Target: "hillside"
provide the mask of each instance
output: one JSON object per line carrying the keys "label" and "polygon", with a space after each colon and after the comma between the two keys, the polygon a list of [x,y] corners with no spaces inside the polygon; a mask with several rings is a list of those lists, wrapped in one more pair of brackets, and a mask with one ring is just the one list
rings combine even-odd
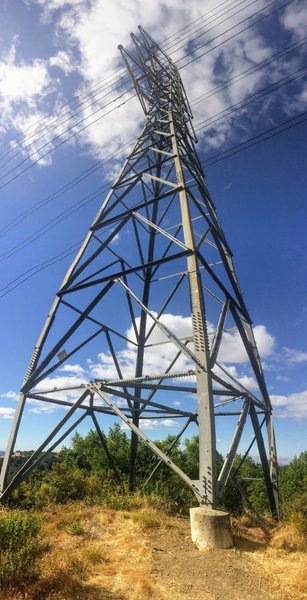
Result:
{"label": "hillside", "polygon": [[0,600],[226,600],[298,600],[306,599],[306,555],[295,546],[296,542],[290,530],[280,529],[272,533],[272,542],[268,543],[263,532],[243,519],[234,523],[236,549],[200,553],[190,540],[188,519],[184,517],[172,517],[145,506],[138,510],[126,511],[86,507],[79,504],[68,507],[54,507],[42,513],[42,532],[41,549],[37,567],[38,577],[31,583],[20,585],[18,590],[0,592]]}

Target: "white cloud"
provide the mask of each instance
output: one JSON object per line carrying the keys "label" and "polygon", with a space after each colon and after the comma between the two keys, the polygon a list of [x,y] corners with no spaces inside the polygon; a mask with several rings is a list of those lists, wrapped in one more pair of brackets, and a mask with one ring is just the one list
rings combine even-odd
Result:
{"label": "white cloud", "polygon": [[18,39],[16,36],[10,48],[0,61],[0,106],[1,110],[0,129],[3,133],[14,130],[20,137],[16,142],[13,138],[10,143],[9,160],[15,160],[19,164],[25,155],[36,161],[40,159],[40,165],[46,165],[51,164],[51,158],[41,156],[53,148],[50,141],[59,130],[59,124],[53,122],[51,129],[48,124],[49,115],[47,98],[56,88],[56,80],[51,77],[48,66],[48,61],[36,58],[25,60],[17,57]]}
{"label": "white cloud", "polygon": [[40,6],[42,10],[41,19],[43,23],[49,23],[55,13],[59,14],[61,13],[57,12],[63,9],[68,12],[73,8],[76,11],[80,7],[87,8],[88,4],[87,0],[24,0],[26,4],[30,5],[32,4],[36,4]]}
{"label": "white cloud", "polygon": [[37,59],[28,62],[16,60],[16,40],[6,55],[0,62],[0,99],[3,109],[8,110],[12,104],[21,102],[25,104],[29,107],[35,108],[37,97],[45,94],[50,83],[47,67],[44,61]]}
{"label": "white cloud", "polygon": [[[96,0],[86,12],[86,19],[81,4],[77,5],[75,10],[70,10],[61,21],[60,25],[71,42],[80,52],[80,72],[87,81],[95,82],[118,66],[122,66],[117,48],[118,43],[129,45],[129,32],[137,30],[138,23],[149,30],[152,36],[157,39],[166,38],[178,28],[199,17],[203,13],[198,0],[190,0],[188,7],[184,0],[177,0],[176,4],[171,0],[162,1],[149,0],[145,3],[141,0],[135,0],[128,5],[124,2],[106,5]],[[248,65],[269,56],[271,51],[260,35],[246,33],[227,45],[227,50],[222,49],[218,52],[208,54],[182,71],[185,84],[192,98],[207,92],[215,83],[217,65],[223,64],[227,78],[236,74],[235,67],[239,73]],[[111,142],[125,143],[142,123],[143,117],[137,100],[121,110],[121,118],[115,113],[108,118],[108,122],[103,121],[85,133],[84,140],[103,152],[102,146]],[[208,99],[195,110],[195,121],[206,118],[227,107],[229,103],[240,100],[253,90],[261,79],[261,74],[254,74],[226,92]],[[219,124],[218,128],[214,127],[214,134],[207,135],[207,143],[215,147],[226,139],[232,124],[229,120]],[[189,48],[189,36],[179,51],[174,51],[174,44],[170,44],[169,51],[172,59],[176,60],[184,55]],[[225,25],[218,25],[219,18],[211,21],[215,28],[207,37],[214,37],[225,30]],[[212,0],[206,4],[206,12],[217,8]],[[237,18],[228,14],[227,26],[237,22]],[[166,13],[172,14],[172,19],[165,18]],[[104,36],[100,36],[103,28]],[[125,129],[121,126],[125,121]]]}
{"label": "white cloud", "polygon": [[[48,390],[65,388],[74,387],[78,388],[82,386],[86,382],[86,378],[76,376],[65,376],[47,377],[36,386],[35,391],[39,392],[43,390]],[[78,391],[74,390],[67,390],[67,394],[71,396],[75,396]],[[58,392],[54,390],[53,394],[58,394]]]}
{"label": "white cloud", "polygon": [[72,53],[65,52],[63,49],[56,54],[50,57],[49,62],[50,67],[57,67],[63,71],[65,75],[67,75],[72,72],[76,69],[76,60]]}
{"label": "white cloud", "polygon": [[18,393],[17,393],[13,391],[8,391],[8,392],[1,394],[1,398],[5,398],[11,400],[17,401],[18,399]]}
{"label": "white cloud", "polygon": [[[75,375],[48,377],[38,384],[34,391],[37,393],[44,391],[47,397],[57,399],[64,401],[74,402],[79,398],[82,392],[81,386],[88,380],[83,376],[86,372],[80,365],[76,364],[77,365],[65,365],[60,370],[67,373],[72,373]],[[36,414],[50,414],[59,408],[59,405],[30,398],[27,398],[27,405],[30,405],[29,411]],[[17,401],[18,399],[18,394],[13,391],[8,391],[8,392],[1,394],[1,398]],[[14,413],[16,409],[1,409],[7,412],[8,415]],[[60,388],[68,388],[71,387],[75,387],[80,389],[65,389],[61,390]],[[101,404],[100,400],[95,400],[96,404]],[[53,390],[58,389],[57,391],[49,392],[46,390]],[[10,418],[9,416],[2,418]]]}
{"label": "white cloud", "polygon": [[[51,399],[74,402],[79,398],[83,387],[90,377],[106,380],[119,378],[111,353],[101,352],[98,356],[98,361],[87,360],[89,373],[79,364],[65,364],[58,370],[64,374],[48,377],[37,385],[35,392],[43,393]],[[147,346],[145,350],[144,374],[157,375],[164,373],[179,350],[156,325],[147,342]],[[245,387],[251,390],[257,389],[257,385],[253,377],[244,371],[244,366],[249,364],[241,341],[237,332],[226,332],[226,342],[222,344],[221,356],[223,357],[222,363],[231,376],[236,378]],[[191,317],[166,313],[160,318],[160,322],[184,342],[191,337]],[[126,346],[117,352],[117,358],[124,378],[134,377],[137,355],[137,347],[128,342]],[[258,325],[254,329],[259,346],[260,353],[267,355],[274,349],[274,339],[263,325]],[[30,411],[36,413],[50,413],[57,409],[57,405],[33,399],[26,400],[30,406]],[[181,372],[193,369],[193,364],[188,357],[181,355],[172,368],[172,372]],[[18,396],[14,391],[8,391],[0,396],[12,400],[17,400]],[[135,333],[132,325],[125,334],[131,341],[135,341]],[[216,367],[217,373],[223,378],[227,380],[227,376]],[[126,401],[116,400],[117,406],[126,406]],[[148,318],[147,325],[147,332],[151,328],[153,321]],[[171,420],[166,420],[163,424],[168,427],[172,426]],[[182,402],[174,400],[173,405],[179,407]],[[188,345],[192,351],[194,346],[190,341]],[[136,326],[139,327],[140,320],[139,317],[136,321]],[[191,381],[195,378],[190,377],[184,381]],[[210,324],[208,330],[213,330]],[[241,366],[239,371],[237,365]],[[156,317],[157,313],[152,313]]]}
{"label": "white cloud", "polygon": [[[82,385],[87,381],[83,377],[79,376],[80,370],[77,375],[65,376],[47,377],[37,385],[34,391],[37,393],[41,393],[45,392],[45,396],[51,399],[57,399],[63,401],[75,402],[79,398],[82,393]],[[38,414],[43,413],[48,414],[54,412],[60,406],[51,403],[33,399],[27,399],[27,404],[31,405],[30,412]],[[78,388],[76,389],[64,389],[67,388],[73,388]],[[55,391],[48,391],[49,390],[57,390]]]}
{"label": "white cloud", "polygon": [[143,430],[158,430],[160,429],[162,424],[160,420],[143,419],[140,423],[140,429]]}
{"label": "white cloud", "polygon": [[271,395],[272,404],[275,410],[275,415],[280,418],[293,418],[298,420],[302,420],[307,418],[307,390],[301,392],[294,393],[287,395]]}
{"label": "white cloud", "polygon": [[41,401],[33,399],[28,399],[28,404],[31,404],[31,408],[28,411],[34,414],[50,414],[54,412],[58,407],[57,405],[49,403],[44,403]]}
{"label": "white cloud", "polygon": [[264,358],[271,356],[274,350],[275,344],[275,338],[267,331],[266,326],[262,325],[256,325],[253,329],[258,350],[261,357]]}
{"label": "white cloud", "polygon": [[225,364],[221,364],[221,367],[225,368],[225,369],[229,374],[229,378],[223,369],[221,369],[217,366],[214,367],[214,373],[219,376],[224,380],[229,383],[233,383],[231,377],[235,379],[240,383],[247,389],[251,391],[254,391],[258,389],[258,385],[253,377],[238,371],[237,367],[234,365]]}
{"label": "white cloud", "polygon": [[[50,57],[49,64],[58,66],[65,72],[73,63],[70,56],[79,57],[78,69],[82,79],[80,91],[86,91],[89,85],[96,84],[114,72],[127,75],[117,47],[120,43],[127,47],[130,43],[129,35],[131,31],[137,32],[139,22],[157,41],[162,40],[162,45],[175,62],[191,50],[191,41],[198,33],[194,26],[182,40],[176,38],[168,42],[167,38],[193,21],[207,14],[206,23],[202,17],[202,37],[196,39],[194,47],[215,38],[221,41],[231,36],[222,34],[227,29],[235,25],[240,20],[235,9],[227,9],[227,28],[225,24],[225,15],[218,11],[215,0],[208,0],[204,11],[198,0],[191,0],[188,4],[183,0],[134,0],[130,2],[103,3],[99,0],[93,0],[89,3],[85,0],[27,0],[31,4],[36,4],[41,8],[43,20],[55,22],[59,51]],[[181,72],[191,100],[207,92],[223,80],[235,77],[253,65],[270,57],[274,50],[269,39],[265,39],[258,27],[240,33],[212,52],[207,53]],[[117,110],[78,136],[78,141],[88,145],[95,156],[103,156],[107,152],[114,151],[135,135],[143,120],[143,115],[137,99],[120,109],[120,118]],[[260,86],[275,81],[277,68],[273,65],[264,72],[256,71],[216,95],[211,95],[194,109],[195,122],[209,118],[234,103],[242,100]],[[211,127],[210,131],[200,132],[200,139],[205,134],[207,146],[217,147],[234,135],[235,127],[230,117]],[[301,11],[296,8],[292,13],[289,6],[282,23],[285,28],[295,28]],[[93,97],[84,110],[83,117],[90,116],[97,105]],[[256,7],[245,6],[243,14],[245,18],[252,15]],[[115,99],[117,91],[108,96],[108,100]],[[198,55],[208,50],[210,46],[195,53]],[[266,5],[264,0],[256,8]],[[185,61],[181,61],[178,66],[182,67]],[[233,31],[240,31],[241,26]],[[254,112],[250,127],[255,117]]]}
{"label": "white cloud", "polygon": [[[232,377],[236,378],[244,387],[252,391],[258,389],[257,383],[252,375],[244,370],[249,364],[249,360],[237,330],[224,333],[225,338],[222,342],[218,360],[222,364]],[[165,334],[156,326],[148,339],[144,357],[144,375],[158,375],[165,372],[178,351],[177,347],[169,341]],[[183,341],[190,338],[192,332],[191,317],[166,313],[160,319],[161,323]],[[90,366],[90,375],[98,379],[119,379],[111,354],[107,353],[99,353],[97,362]],[[121,350],[117,351],[117,358],[124,378],[134,378],[135,370],[137,354],[137,348],[128,342],[126,347]],[[257,325],[254,329],[255,336],[259,351],[261,356],[270,356],[273,352],[275,341],[274,337],[269,333],[264,325]],[[172,368],[172,372],[181,372],[193,369],[193,364],[191,360],[182,354]],[[135,341],[135,334],[132,325],[125,334],[130,340]],[[223,379],[231,381],[217,366],[215,370]],[[153,322],[149,318],[146,326],[148,332]],[[193,343],[189,342],[188,346],[193,352]],[[185,381],[193,381],[195,377],[188,377]],[[181,406],[179,401],[172,403],[176,406]],[[139,326],[139,317],[136,321],[137,329]],[[209,332],[214,328],[209,323]],[[158,315],[153,312],[154,317]]]}
{"label": "white cloud", "polygon": [[302,37],[307,34],[307,10],[306,5],[302,0],[298,0],[287,7],[281,16],[281,22],[286,29],[292,32],[297,39],[297,36]]}
{"label": "white cloud", "polygon": [[[140,424],[140,429],[142,430],[157,431],[166,428],[178,427],[178,423],[172,419],[165,419],[161,420],[155,419],[141,419]],[[121,425],[121,429],[126,430],[130,430],[129,426],[124,423]]]}
{"label": "white cloud", "polygon": [[[145,350],[144,374],[159,374],[165,372],[171,361],[178,352],[177,347],[171,342],[169,343],[168,339],[164,333],[156,326],[152,332],[148,340],[148,344]],[[180,315],[174,315],[165,313],[160,319],[161,323],[166,326],[180,338],[185,338],[191,336],[191,317],[184,317]],[[93,377],[104,379],[113,379],[118,377],[111,354],[101,353],[98,356],[99,362],[92,367],[90,372]],[[127,344],[127,347],[117,352],[117,357],[124,377],[134,377],[137,353],[137,348],[131,344]],[[191,361],[184,356],[180,356],[174,366],[173,371],[184,371],[191,368]],[[133,327],[131,326],[126,333],[126,336],[133,341],[136,339]],[[147,330],[148,332],[153,323],[152,319],[148,319],[147,324]],[[136,321],[137,328],[139,326],[139,317]],[[152,310],[152,313],[156,318],[157,314]]]}
{"label": "white cloud", "polygon": [[111,244],[117,245],[120,239],[120,235],[118,232],[117,235],[116,233],[110,243]]}
{"label": "white cloud", "polygon": [[283,348],[284,354],[284,356],[287,362],[292,363],[302,363],[307,361],[307,352],[299,350],[292,348],[285,347]]}
{"label": "white cloud", "polygon": [[70,364],[66,364],[59,370],[61,371],[71,373],[73,373],[77,375],[81,375],[85,373],[85,369],[80,365],[79,364],[71,365]]}
{"label": "white cloud", "polygon": [[[175,61],[191,51],[191,41],[198,33],[193,27],[183,40],[166,41],[168,37],[206,13],[208,17],[199,23],[203,25],[202,36],[196,40],[194,47],[215,38],[219,41],[225,40],[229,35],[222,35],[225,30],[235,25],[240,19],[234,7],[227,11],[227,21],[214,0],[208,0],[205,9],[198,0],[191,0],[188,4],[183,0],[144,0],[121,1],[113,3],[92,0],[23,0],[30,6],[38,6],[41,11],[41,21],[52,24],[55,33],[54,40],[56,53],[53,48],[47,60],[33,59],[30,63],[15,64],[14,46],[9,57],[20,83],[16,88],[9,82],[15,81],[15,76],[9,75],[8,88],[11,94],[19,94],[28,73],[28,85],[24,95],[29,105],[25,111],[16,111],[11,122],[22,135],[32,119],[37,119],[42,113],[38,103],[49,95],[51,82],[56,93],[52,113],[59,104],[60,97],[64,102],[63,82],[66,78],[56,77],[59,71],[65,76],[74,71],[80,75],[79,93],[88,93],[89,87],[97,84],[109,76],[109,83],[117,78],[111,74],[127,75],[117,46],[121,43],[128,47],[130,43],[130,31],[136,32],[139,22],[157,41],[162,40],[162,45]],[[271,39],[262,35],[256,26],[241,33],[200,58],[181,71],[190,100],[206,93],[222,81],[235,77],[250,67],[270,57],[274,51]],[[86,148],[93,156],[101,158],[116,151],[136,136],[144,118],[138,99],[134,99],[81,132],[69,142]],[[256,71],[215,95],[210,95],[205,102],[198,103],[194,108],[195,123],[211,117],[234,103],[242,101],[257,88],[267,85],[292,69],[289,61],[268,66],[265,71]],[[228,117],[199,132],[200,141],[206,137],[206,146],[215,148],[238,137],[255,126],[255,114],[264,123],[265,117],[271,124],[271,117],[266,103],[262,103],[262,110],[240,112],[248,120]],[[44,133],[45,142],[51,145],[46,149],[53,150],[52,136],[57,134],[62,139],[67,126],[74,128],[71,133],[76,133],[81,127],[75,123],[84,118],[87,124],[91,123],[93,111],[103,107],[106,101],[101,90],[100,100],[92,93],[78,118],[71,118],[61,125],[59,121]],[[286,8],[281,19],[282,26],[289,31],[301,30],[306,19],[301,3],[297,2]],[[53,161],[50,156],[42,158],[37,142],[33,140],[24,153],[39,152],[34,158],[40,158],[40,164],[47,165]],[[107,102],[112,102],[119,94],[119,86],[110,93],[108,88]],[[243,17],[251,16],[255,10],[255,6],[244,6]],[[280,103],[289,106],[288,99],[280,97]],[[258,0],[257,9],[265,5],[264,0]],[[209,50],[209,46],[200,50],[196,55]],[[241,30],[241,25],[232,32]],[[95,118],[103,114],[104,108]],[[184,61],[178,64],[183,67]]]}
{"label": "white cloud", "polygon": [[[116,398],[110,394],[108,394],[108,398],[112,400],[117,407],[122,408],[127,408],[128,405],[126,400],[122,398]],[[101,405],[104,405],[105,403],[100,399]],[[95,401],[96,406],[97,405],[97,401]]]}
{"label": "white cloud", "polygon": [[4,419],[5,420],[9,419],[13,419],[15,411],[15,409],[14,408],[0,407],[0,418]]}
{"label": "white cloud", "polygon": [[[224,332],[223,339],[218,359],[223,362],[245,363],[248,359],[245,349],[240,336],[237,330],[230,332]],[[253,329],[258,350],[261,357],[267,357],[271,355],[274,349],[275,341],[274,337],[269,333],[264,325],[256,325]]]}
{"label": "white cloud", "polygon": [[178,427],[178,423],[175,420],[171,419],[164,419],[161,424],[165,427]]}

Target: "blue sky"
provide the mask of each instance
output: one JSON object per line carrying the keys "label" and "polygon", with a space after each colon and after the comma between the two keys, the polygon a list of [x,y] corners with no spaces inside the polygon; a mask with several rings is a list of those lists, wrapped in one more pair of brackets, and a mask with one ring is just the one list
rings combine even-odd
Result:
{"label": "blue sky", "polygon": [[[306,149],[307,57],[305,37],[307,33],[307,12],[303,1],[282,2],[242,1],[206,2],[191,0],[188,6],[182,0],[115,2],[110,7],[100,0],[10,0],[1,4],[0,65],[1,142],[0,163],[0,190],[2,213],[0,238],[1,284],[1,317],[0,448],[4,448],[16,403],[16,395],[33,348],[56,291],[73,256],[73,252],[86,233],[104,197],[106,188],[124,157],[123,147],[135,138],[142,124],[143,116],[136,98],[131,99],[125,81],[122,87],[104,89],[122,66],[117,45],[129,45],[129,35],[140,23],[159,41],[177,62],[191,103],[199,139],[198,150],[205,167],[207,183],[234,256],[241,287],[254,324],[276,417],[275,423],[279,455],[288,459],[306,448],[307,384],[306,211]],[[34,404],[27,406],[17,448],[32,448],[58,418],[60,410],[43,412]],[[93,355],[83,355],[83,362],[74,363],[61,374],[71,381],[101,366],[96,347]],[[250,377],[241,358],[235,360],[235,352],[224,360],[240,377]],[[172,422],[154,426],[151,436],[160,437],[178,431]],[[227,427],[219,424],[218,431],[222,451],[226,451]],[[271,136],[283,122],[285,131],[257,145],[260,133]],[[89,168],[94,172],[72,188],[68,183]],[[114,152],[118,152],[117,159],[93,169]],[[242,143],[251,139],[252,146],[239,152]],[[57,262],[41,270],[53,256]],[[66,185],[71,188],[60,195],[59,190]]]}

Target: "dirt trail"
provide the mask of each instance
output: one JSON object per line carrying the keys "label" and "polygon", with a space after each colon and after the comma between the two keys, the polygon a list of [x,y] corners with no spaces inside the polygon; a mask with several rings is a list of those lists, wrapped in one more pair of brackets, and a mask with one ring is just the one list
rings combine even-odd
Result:
{"label": "dirt trail", "polygon": [[104,531],[104,542],[108,548],[109,566],[114,575],[109,572],[109,578],[102,574],[94,576],[89,583],[114,590],[114,600],[120,596],[128,600],[260,600],[301,600],[305,596],[282,589],[282,585],[274,576],[270,579],[268,570],[262,568],[265,561],[265,545],[258,530],[255,541],[237,538],[235,549],[200,552],[191,541],[188,519],[176,518],[165,518],[157,524],[139,521],[135,522],[132,515],[115,513],[108,527],[108,532]]}
{"label": "dirt trail", "polygon": [[[290,552],[267,546],[260,530],[241,530],[241,536],[236,539],[235,549],[200,552],[190,540],[189,519],[167,516],[149,509],[127,512],[80,506],[69,509],[60,507],[45,513],[44,522],[44,539],[48,544],[40,559],[38,579],[23,590],[0,590],[0,600],[302,600],[307,599],[305,584],[307,579],[306,555],[302,552]],[[77,522],[80,526],[78,535],[72,534]]]}
{"label": "dirt trail", "polygon": [[163,581],[164,585],[173,589],[174,595],[178,595],[185,600],[233,600],[272,600],[273,594],[265,575],[260,573],[258,569],[246,552],[242,552],[239,548],[228,550],[218,550],[201,552],[191,543],[188,521],[183,521],[175,528],[166,530],[161,529],[148,536],[152,545],[153,559],[153,573]]}

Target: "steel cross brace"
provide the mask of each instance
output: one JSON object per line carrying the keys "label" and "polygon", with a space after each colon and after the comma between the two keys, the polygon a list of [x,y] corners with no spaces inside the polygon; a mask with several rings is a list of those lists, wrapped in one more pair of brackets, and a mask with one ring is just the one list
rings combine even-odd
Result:
{"label": "steel cross brace", "polygon": [[142,432],[139,427],[136,426],[106,394],[104,394],[100,388],[99,383],[91,382],[86,385],[89,392],[98,394],[101,398],[128,427],[162,460],[166,464],[190,487],[201,504],[207,504],[208,500],[206,488],[202,489],[201,482],[196,482],[188,477],[179,467]]}
{"label": "steel cross brace", "polygon": [[[250,415],[261,458],[272,514],[278,514],[278,499],[275,443],[270,402],[267,392],[250,319],[233,265],[232,254],[218,220],[213,203],[204,180],[201,165],[195,149],[196,138],[191,119],[192,115],[178,69],[146,32],[141,27],[137,36],[132,35],[133,47],[131,51],[120,48],[146,117],[145,124],[99,211],[66,275],[53,303],[37,342],[24,379],[14,421],[2,467],[0,485],[7,496],[12,488],[5,489],[7,474],[27,397],[52,403],[46,395],[53,390],[36,390],[37,383],[58,371],[64,362],[100,336],[105,348],[112,361],[115,375],[108,380],[81,383],[87,393],[93,388],[104,401],[103,406],[96,406],[91,392],[90,412],[96,427],[95,412],[116,415],[130,427],[134,441],[130,473],[135,470],[136,440],[140,436],[162,460],[171,467],[194,492],[201,503],[213,508],[228,479],[232,477],[231,468],[247,415]],[[165,402],[180,384],[179,380],[186,372],[174,372],[173,367],[180,355],[192,363],[190,373],[196,376],[197,411],[200,440],[200,457],[199,481],[193,482],[140,431],[139,421],[143,413],[150,418],[161,418],[164,408],[171,412],[171,402]],[[245,348],[258,385],[260,400],[221,366],[219,358],[223,344],[226,318],[232,321]],[[242,410],[228,413],[240,417],[219,480],[216,475],[216,446],[214,417],[223,414],[215,411],[214,397],[221,394],[219,386],[226,397],[243,400]],[[172,300],[176,301],[181,280],[188,283],[184,290],[185,312],[191,316],[193,346],[165,325],[162,317]],[[157,327],[177,349],[177,355],[163,367],[164,373],[146,375],[146,347],[151,345],[150,337]],[[113,329],[96,317],[113,297],[125,300],[126,321],[130,319],[135,340],[129,340],[118,324]],[[113,336],[133,346],[136,356],[131,379],[126,376]],[[132,252],[128,262],[111,244],[117,234],[121,234],[131,227]],[[214,301],[222,305],[214,313],[215,336],[210,349],[206,314]],[[56,326],[67,309],[77,313],[75,320],[58,336]],[[115,392],[127,401],[127,408],[119,409],[108,395],[117,382],[121,390]],[[161,301],[160,290],[167,289],[168,282],[162,281],[174,276],[181,276],[165,302]],[[263,412],[268,436],[269,458],[264,444],[259,417]],[[19,473],[19,481],[40,459],[35,452],[26,468]],[[69,408],[67,415],[75,411],[75,403],[58,398],[55,403]],[[192,418],[193,414],[173,409],[172,417]],[[158,391],[163,392],[163,403],[151,401]],[[63,419],[47,439],[51,441],[64,423]],[[62,352],[64,344],[68,346],[65,357],[57,360],[57,354]],[[157,318],[148,308],[157,301]],[[176,385],[166,385],[163,380],[177,378]],[[78,405],[84,414],[88,413],[88,407],[82,403]],[[141,394],[146,388],[151,390],[145,401]],[[200,219],[197,232],[194,226],[194,219]],[[68,294],[73,294],[73,303],[66,300]],[[86,296],[88,305],[84,308],[82,301]],[[105,435],[100,429],[102,445]],[[179,273],[171,272],[172,264]],[[46,347],[48,353],[41,360]],[[108,260],[100,267],[105,256]],[[154,324],[148,327],[150,318]]]}

